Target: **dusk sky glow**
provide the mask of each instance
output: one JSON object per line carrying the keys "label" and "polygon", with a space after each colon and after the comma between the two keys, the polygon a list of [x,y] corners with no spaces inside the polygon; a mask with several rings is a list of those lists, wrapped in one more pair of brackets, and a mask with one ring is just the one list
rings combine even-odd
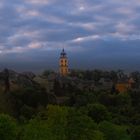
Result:
{"label": "dusk sky glow", "polygon": [[11,69],[24,70],[40,71],[44,69],[53,69],[57,70],[58,66],[58,59],[62,48],[65,48],[68,55],[71,68],[80,69],[114,69],[135,70],[140,70],[139,60],[140,58],[140,0],[0,0],[0,69],[7,67]]}

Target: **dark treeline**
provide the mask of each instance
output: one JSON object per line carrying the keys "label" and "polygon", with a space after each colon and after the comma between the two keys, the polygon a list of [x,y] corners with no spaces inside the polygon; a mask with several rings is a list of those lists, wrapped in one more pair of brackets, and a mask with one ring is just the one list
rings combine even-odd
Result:
{"label": "dark treeline", "polygon": [[[18,73],[6,69],[0,73],[0,139],[3,140],[140,140],[140,72],[134,72],[129,75],[120,70],[116,71],[106,71],[96,70],[90,71],[72,70],[68,77],[62,77],[52,71],[46,71],[39,75],[36,75],[30,72],[22,73]],[[126,91],[121,93],[116,90],[116,84],[130,80],[128,79],[133,79],[133,86]]]}

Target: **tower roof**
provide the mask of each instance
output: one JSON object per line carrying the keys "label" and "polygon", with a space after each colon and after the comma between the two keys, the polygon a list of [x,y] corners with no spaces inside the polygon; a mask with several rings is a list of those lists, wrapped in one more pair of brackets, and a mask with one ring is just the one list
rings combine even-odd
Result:
{"label": "tower roof", "polygon": [[60,53],[60,57],[66,57],[67,54],[66,53],[63,47],[61,54]]}

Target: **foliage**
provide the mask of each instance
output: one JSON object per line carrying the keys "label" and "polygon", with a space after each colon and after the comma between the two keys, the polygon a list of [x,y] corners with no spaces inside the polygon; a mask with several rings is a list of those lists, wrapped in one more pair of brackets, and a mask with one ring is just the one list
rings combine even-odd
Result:
{"label": "foliage", "polygon": [[99,134],[96,130],[96,125],[93,120],[91,120],[88,116],[84,115],[82,115],[82,114],[78,112],[77,111],[77,114],[75,110],[71,110],[69,115],[68,118],[67,134],[67,139],[70,140],[94,140],[96,137],[96,140],[100,139],[102,136],[103,135],[99,136]]}
{"label": "foliage", "polygon": [[17,127],[15,122],[12,118],[7,115],[1,114],[0,117],[0,139],[3,140],[16,140],[17,134]]}
{"label": "foliage", "polygon": [[[92,119],[85,115],[83,115],[78,111],[77,113],[75,109],[71,108],[56,106],[49,105],[47,108],[46,113],[45,112],[42,118],[42,115],[38,116],[37,118],[30,121],[24,128],[24,130],[22,134],[22,140],[28,140],[32,139],[37,140],[80,140],[103,140],[103,133],[97,130],[97,126]],[[45,118],[44,116],[45,114],[46,116]]]}
{"label": "foliage", "polygon": [[107,109],[104,105],[98,104],[92,104],[88,105],[88,114],[95,122],[100,123],[100,122],[105,120],[109,120],[110,116],[109,117],[109,113]]}
{"label": "foliage", "polygon": [[[6,113],[14,117],[13,120],[11,116],[0,114],[0,140],[67,140],[140,140],[140,92],[139,88],[140,82],[140,73],[138,72],[132,73],[131,75],[136,82],[135,85],[135,89],[130,90],[128,93],[119,94],[115,92],[110,92],[113,90],[108,90],[98,91],[82,89],[80,86],[86,83],[86,87],[88,87],[88,83],[93,83],[93,87],[100,85],[100,79],[103,78],[111,80],[115,84],[118,80],[125,79],[126,75],[121,70],[108,72],[109,71],[91,70],[84,71],[78,70],[71,73],[67,80],[64,78],[63,84],[59,76],[53,81],[51,81],[53,86],[53,90],[48,94],[45,89],[41,86],[37,84],[33,84],[35,82],[28,86],[18,88],[6,94],[2,93],[3,90],[1,90],[0,97],[0,113]],[[42,76],[47,80],[47,78],[51,78],[51,75],[55,75],[55,73],[50,71],[46,71]],[[82,83],[77,86],[78,81]],[[67,81],[65,86],[62,85],[65,84],[65,80]],[[66,100],[63,102],[61,104],[61,100]]]}
{"label": "foliage", "polygon": [[[46,117],[38,116],[37,118],[30,121],[29,124],[26,125],[24,131],[22,140],[28,140],[32,139],[37,140],[65,140],[66,138],[65,134],[66,122],[67,124],[66,118],[68,110],[64,107],[55,106],[49,105],[47,108],[46,113]],[[45,120],[42,118],[46,118]]]}
{"label": "foliage", "polygon": [[72,95],[70,99],[71,99],[71,105],[78,107],[82,106],[86,106],[87,104],[94,103],[97,101],[96,96],[96,95],[90,92],[83,93],[79,92],[77,93],[73,95]]}
{"label": "foliage", "polygon": [[139,140],[140,138],[140,126],[136,126],[138,127],[135,127],[133,131],[131,136],[132,140]]}
{"label": "foliage", "polygon": [[109,122],[103,121],[105,122],[100,123],[99,126],[100,131],[102,131],[104,135],[104,139],[107,140],[129,140],[129,137],[126,132],[126,128],[125,127],[116,125]]}

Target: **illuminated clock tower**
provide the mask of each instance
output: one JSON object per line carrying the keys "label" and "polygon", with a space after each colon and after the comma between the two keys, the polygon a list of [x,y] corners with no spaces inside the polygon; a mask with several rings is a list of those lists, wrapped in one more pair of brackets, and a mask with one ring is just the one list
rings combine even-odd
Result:
{"label": "illuminated clock tower", "polygon": [[65,76],[67,76],[69,72],[68,67],[68,61],[67,54],[66,54],[64,49],[63,49],[60,55],[59,63],[60,71],[60,75]]}

